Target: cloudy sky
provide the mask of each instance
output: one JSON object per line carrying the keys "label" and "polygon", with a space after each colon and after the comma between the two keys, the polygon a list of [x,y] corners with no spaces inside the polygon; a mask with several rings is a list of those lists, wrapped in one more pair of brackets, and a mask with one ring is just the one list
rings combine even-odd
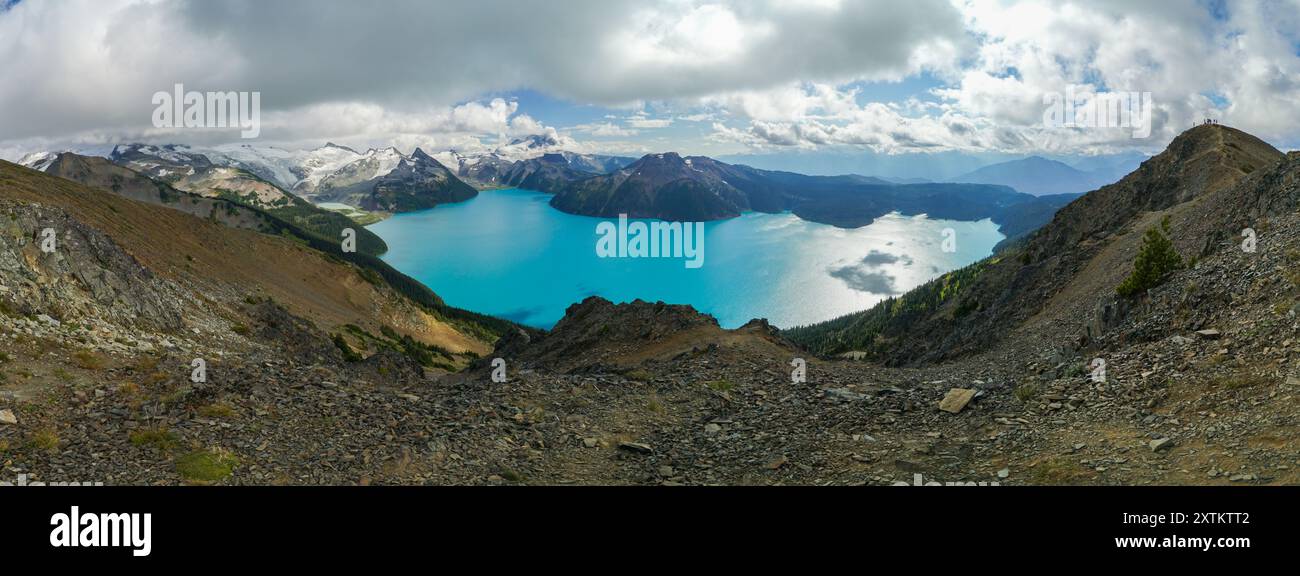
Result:
{"label": "cloudy sky", "polygon": [[[12,159],[27,151],[95,146],[130,141],[205,143],[240,141],[236,131],[158,129],[152,126],[153,94],[182,83],[188,91],[260,91],[264,124],[258,143],[308,148],[328,140],[358,146],[393,144],[402,149],[484,149],[529,134],[553,134],[578,151],[631,154],[669,150],[710,155],[775,152],[900,154],[941,152],[1074,155],[1160,149],[1179,132],[1208,116],[1253,133],[1280,147],[1300,147],[1300,0],[1104,0],[1076,2],[945,0],[441,0],[358,2],[335,0],[0,0],[0,157]],[[1153,105],[1151,137],[1133,138],[1130,130],[1044,126],[1044,95],[1072,88],[1081,93],[1151,92]]]}

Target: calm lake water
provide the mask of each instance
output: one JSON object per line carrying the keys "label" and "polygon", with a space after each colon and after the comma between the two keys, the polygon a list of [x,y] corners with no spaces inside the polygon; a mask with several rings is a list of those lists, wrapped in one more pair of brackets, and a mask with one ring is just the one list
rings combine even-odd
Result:
{"label": "calm lake water", "polygon": [[[850,230],[804,221],[793,215],[753,213],[704,225],[704,263],[699,269],[687,269],[682,258],[599,258],[596,252],[597,224],[611,220],[566,214],[548,206],[550,195],[526,190],[510,189],[482,192],[476,199],[419,212],[400,214],[369,227],[391,247],[383,260],[427,285],[451,305],[543,328],[551,327],[570,305],[594,294],[618,303],[638,299],[690,305],[717,318],[724,327],[732,328],[762,316],[780,328],[808,324],[863,310],[892,294],[901,293],[941,274],[984,258],[1003,237],[991,221],[966,222],[888,215],[865,227]],[[956,252],[943,252],[944,229],[954,231]]]}

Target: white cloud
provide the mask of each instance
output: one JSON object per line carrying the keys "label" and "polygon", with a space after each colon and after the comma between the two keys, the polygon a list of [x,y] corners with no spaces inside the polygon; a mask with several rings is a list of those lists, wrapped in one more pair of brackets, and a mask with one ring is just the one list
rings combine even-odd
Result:
{"label": "white cloud", "polygon": [[[0,152],[34,147],[144,139],[215,140],[229,134],[160,131],[150,127],[151,94],[180,82],[195,90],[258,90],[263,96],[264,141],[422,142],[431,146],[491,146],[526,134],[560,134],[511,100],[486,96],[526,88],[575,105],[598,105],[617,112],[603,122],[574,126],[572,133],[601,138],[601,145],[669,149],[702,144],[674,139],[713,125],[706,143],[751,147],[864,147],[892,151],[945,149],[1060,152],[1159,147],[1200,118],[1213,117],[1276,142],[1300,143],[1300,0],[1226,2],[1220,19],[1198,0],[908,0],[569,0],[561,10],[546,2],[483,0],[452,9],[422,0],[392,0],[379,5],[339,3],[324,11],[316,1],[66,0],[59,2],[22,2],[0,15]],[[1044,130],[1042,95],[1073,85],[1092,90],[1151,92],[1156,106],[1151,140],[1136,143],[1122,130]],[[932,93],[879,99],[872,83],[905,80],[924,73],[942,85]]]}
{"label": "white cloud", "polygon": [[[1192,1],[1126,2],[1072,2],[968,0],[960,3],[968,31],[980,40],[977,55],[946,86],[933,91],[939,102],[896,107],[855,103],[853,88],[810,84],[714,97],[713,103],[752,119],[747,126],[716,125],[713,139],[758,147],[860,146],[887,152],[944,149],[1020,152],[1086,153],[1158,148],[1203,118],[1212,117],[1279,143],[1300,139],[1300,18],[1297,0],[1230,3],[1226,22],[1217,19],[1200,3]],[[1044,94],[1064,92],[1072,87],[1082,93],[1113,92],[1151,92],[1153,136],[1144,140],[1134,140],[1130,129],[1049,129],[1043,124]]]}
{"label": "white cloud", "polygon": [[[761,89],[798,80],[836,81],[864,77],[900,77],[916,70],[915,58],[923,47],[955,43],[962,35],[960,16],[945,0],[915,0],[901,6],[889,0],[808,3],[771,0],[571,0],[560,10],[553,3],[495,0],[466,3],[454,9],[421,0],[392,0],[379,5],[334,2],[326,10],[313,0],[207,2],[203,0],[68,0],[60,2],[22,2],[0,16],[0,126],[4,139],[73,137],[97,131],[140,132],[148,125],[151,94],[180,83],[197,90],[261,91],[264,111],[320,119],[320,112],[372,105],[395,110],[414,111],[479,99],[483,94],[527,88],[577,102],[621,107],[647,101],[693,98],[742,89]],[[465,114],[499,115],[499,110],[466,110]],[[671,121],[646,120],[645,129]]]}
{"label": "white cloud", "polygon": [[651,118],[643,114],[639,114],[624,119],[627,125],[635,129],[653,129],[670,127],[673,121],[671,118]]}
{"label": "white cloud", "polygon": [[574,131],[586,133],[598,137],[626,137],[638,135],[639,131],[621,127],[611,122],[603,122],[580,125],[573,128]]}

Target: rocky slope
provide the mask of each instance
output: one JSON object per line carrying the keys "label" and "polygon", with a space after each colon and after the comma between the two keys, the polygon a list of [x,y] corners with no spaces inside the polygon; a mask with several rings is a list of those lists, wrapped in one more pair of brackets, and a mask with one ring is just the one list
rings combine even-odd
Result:
{"label": "rocky slope", "polygon": [[[168,446],[167,458],[177,459],[189,452],[201,460],[226,454],[165,425],[175,416],[194,417],[217,396],[250,385],[259,388],[318,366],[331,366],[333,380],[418,384],[439,373],[460,368],[487,351],[503,324],[405,295],[407,287],[395,285],[373,271],[298,242],[199,218],[180,210],[145,203],[6,163],[0,163],[0,340],[6,342],[0,365],[0,461],[56,475],[68,462],[100,453],[138,454],[159,442]],[[88,461],[83,471],[115,483],[136,468],[111,458],[122,466],[109,470]],[[262,421],[288,436],[306,431],[288,427],[297,414],[282,421],[272,417]],[[206,363],[207,379],[194,379],[194,359]],[[312,433],[331,433],[323,426]],[[115,401],[127,401],[125,412]]]}

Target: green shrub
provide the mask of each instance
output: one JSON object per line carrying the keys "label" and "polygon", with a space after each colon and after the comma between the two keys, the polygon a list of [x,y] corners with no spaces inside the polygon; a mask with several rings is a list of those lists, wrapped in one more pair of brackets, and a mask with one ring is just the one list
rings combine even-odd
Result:
{"label": "green shrub", "polygon": [[343,354],[345,361],[350,362],[358,362],[364,359],[362,355],[353,350],[345,338],[342,334],[337,333],[332,336],[333,343]]}
{"label": "green shrub", "polygon": [[1169,274],[1183,267],[1183,260],[1165,234],[1168,230],[1168,218],[1166,218],[1159,227],[1153,227],[1146,232],[1143,238],[1143,244],[1135,261],[1133,273],[1117,288],[1118,295],[1130,297],[1141,294],[1163,282]]}

